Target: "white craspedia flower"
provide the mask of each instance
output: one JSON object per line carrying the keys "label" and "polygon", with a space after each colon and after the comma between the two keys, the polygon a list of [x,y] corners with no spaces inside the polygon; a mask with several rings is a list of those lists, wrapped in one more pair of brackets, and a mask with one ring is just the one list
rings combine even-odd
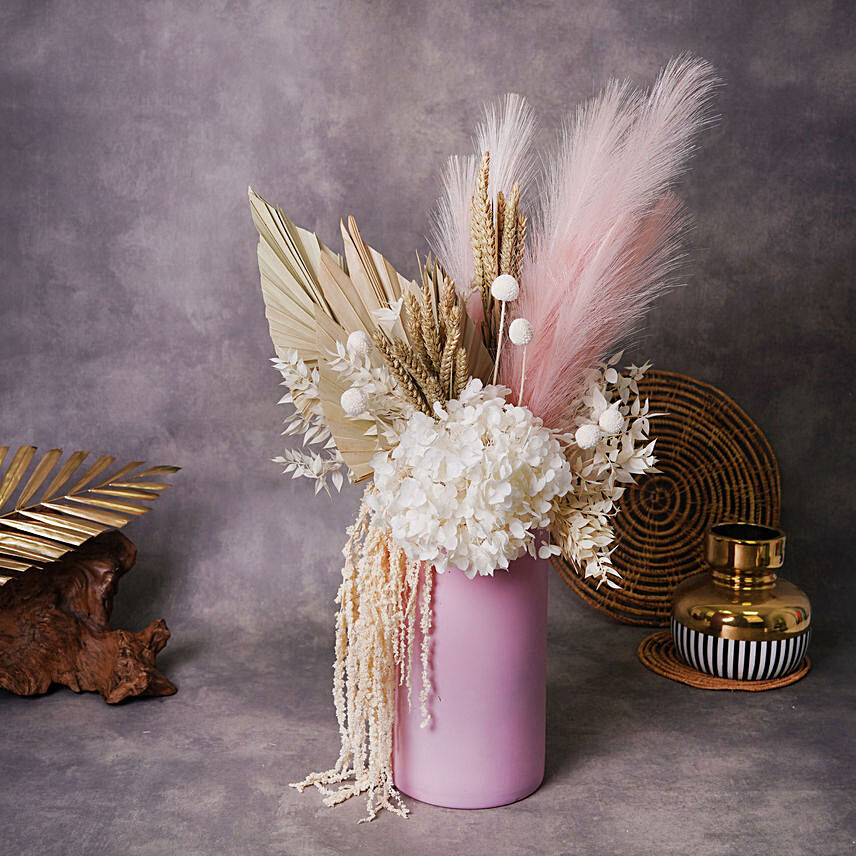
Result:
{"label": "white craspedia flower", "polygon": [[347,341],[347,351],[350,356],[359,358],[364,357],[368,354],[371,348],[371,342],[366,332],[362,330],[356,330],[349,335]]}
{"label": "white craspedia flower", "polygon": [[585,450],[593,448],[598,444],[601,436],[600,428],[596,424],[587,423],[580,426],[575,433],[575,441],[578,447]]}
{"label": "white craspedia flower", "polygon": [[340,399],[340,403],[347,416],[351,417],[355,417],[362,413],[367,409],[368,403],[368,398],[364,391],[356,387],[352,387],[343,392]]}
{"label": "white craspedia flower", "polygon": [[493,280],[491,287],[491,293],[494,298],[504,302],[516,300],[519,294],[519,286],[516,279],[509,274],[502,274]]}
{"label": "white craspedia flower", "polygon": [[521,317],[513,320],[508,328],[509,337],[513,344],[520,346],[528,345],[534,337],[534,326],[526,319]]}
{"label": "white craspedia flower", "polygon": [[410,560],[430,563],[439,572],[459,567],[469,577],[492,574],[534,546],[534,531],[550,525],[554,500],[571,490],[572,474],[559,440],[526,408],[506,402],[507,389],[472,379],[457,399],[435,408],[436,420],[418,411],[410,417],[396,447],[373,457],[375,491],[365,499]]}
{"label": "white craspedia flower", "polygon": [[624,418],[620,412],[617,403],[604,410],[601,414],[598,420],[598,424],[601,430],[608,435],[612,435],[621,431],[624,426]]}

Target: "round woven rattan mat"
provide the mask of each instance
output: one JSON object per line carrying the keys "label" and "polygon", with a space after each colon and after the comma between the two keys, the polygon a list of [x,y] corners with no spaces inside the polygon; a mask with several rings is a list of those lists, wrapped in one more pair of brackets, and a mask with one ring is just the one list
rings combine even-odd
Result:
{"label": "round woven rattan mat", "polygon": [[780,510],[780,478],[777,463],[765,436],[737,404],[715,387],[678,373],[650,370],[639,384],[640,397],[649,399],[651,412],[666,414],[651,419],[651,437],[656,439],[655,452],[660,473],[642,476],[626,490],[620,504],[620,512],[612,519],[618,543],[611,559],[622,577],[618,591],[582,578],[562,556],[553,561],[561,576],[586,602],[622,622],[652,627],[668,625],[673,589],[685,579],[703,569],[703,546],[706,529],[717,522],[738,520],[778,527]]}
{"label": "round woven rattan mat", "polygon": [[785,676],[769,680],[747,681],[718,678],[700,672],[690,667],[679,657],[673,643],[670,630],[660,630],[645,638],[638,647],[637,654],[640,661],[648,668],[658,674],[671,679],[700,689],[723,690],[760,691],[786,686],[799,680],[807,674],[811,667],[810,659],[806,656],[796,670]]}

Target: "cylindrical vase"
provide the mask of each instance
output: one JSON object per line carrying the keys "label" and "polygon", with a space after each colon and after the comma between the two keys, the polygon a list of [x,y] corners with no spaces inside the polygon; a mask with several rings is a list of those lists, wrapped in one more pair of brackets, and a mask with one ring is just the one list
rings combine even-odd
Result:
{"label": "cylindrical vase", "polygon": [[545,757],[546,685],[546,630],[548,562],[526,555],[511,563],[509,569],[469,579],[456,568],[434,576],[433,613],[429,663],[432,692],[428,700],[429,724],[422,728],[418,690],[421,686],[420,637],[414,641],[411,680],[411,704],[406,689],[399,686],[394,737],[394,781],[400,791],[418,800],[443,807],[471,809],[499,806],[520,800],[535,791],[543,780]]}

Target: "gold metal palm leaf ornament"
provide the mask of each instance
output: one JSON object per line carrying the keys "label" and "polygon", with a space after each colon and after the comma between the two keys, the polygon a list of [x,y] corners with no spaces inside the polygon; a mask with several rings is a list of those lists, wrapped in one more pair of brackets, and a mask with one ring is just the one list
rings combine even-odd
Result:
{"label": "gold metal palm leaf ornament", "polygon": [[124,465],[107,478],[100,478],[115,464],[116,458],[102,454],[88,467],[83,464],[90,455],[88,451],[74,451],[50,479],[63,454],[63,449],[51,449],[31,468],[36,458],[36,446],[22,446],[9,457],[10,447],[0,447],[0,570],[0,584],[33,566],[38,566],[56,560],[91,537],[113,528],[119,528],[150,510],[150,505],[170,484],[158,479],[181,469],[175,466],[158,466],[142,469],[146,462],[134,461]]}

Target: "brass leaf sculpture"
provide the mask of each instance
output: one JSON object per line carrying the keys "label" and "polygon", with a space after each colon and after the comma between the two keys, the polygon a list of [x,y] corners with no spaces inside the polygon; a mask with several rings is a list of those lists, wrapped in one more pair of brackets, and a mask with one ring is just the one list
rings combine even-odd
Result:
{"label": "brass leaf sculpture", "polygon": [[141,470],[145,462],[134,461],[124,465],[107,478],[98,480],[117,460],[113,457],[101,454],[89,467],[82,466],[90,453],[86,451],[74,451],[48,482],[49,477],[63,455],[63,449],[51,449],[31,468],[37,452],[36,446],[20,446],[4,468],[11,447],[0,447],[0,568],[9,573],[0,573],[0,584],[33,566],[40,566],[56,560],[91,537],[111,529],[117,529],[150,510],[148,503],[154,501],[169,484],[156,479],[181,469],[175,466],[157,466]]}

